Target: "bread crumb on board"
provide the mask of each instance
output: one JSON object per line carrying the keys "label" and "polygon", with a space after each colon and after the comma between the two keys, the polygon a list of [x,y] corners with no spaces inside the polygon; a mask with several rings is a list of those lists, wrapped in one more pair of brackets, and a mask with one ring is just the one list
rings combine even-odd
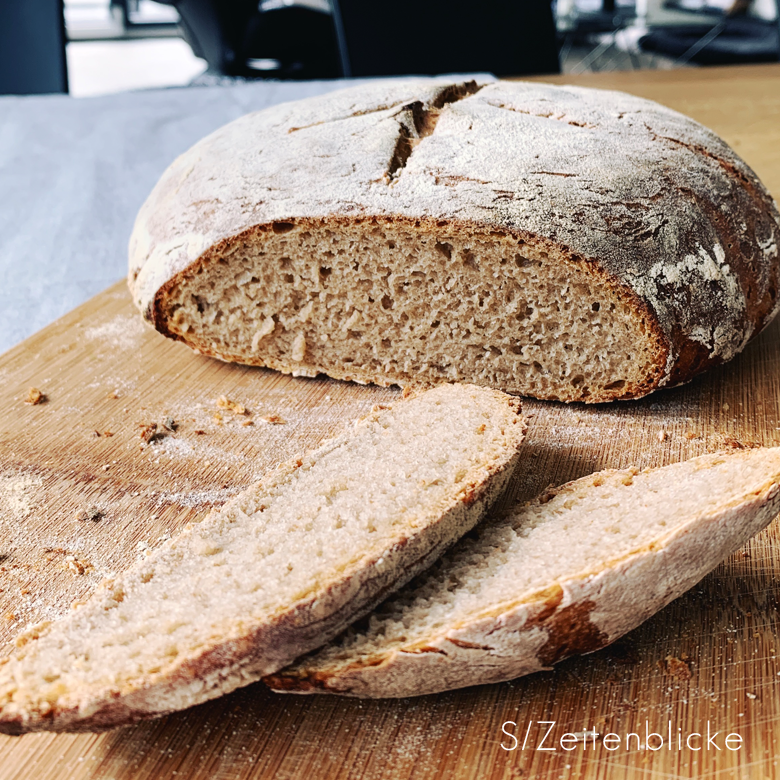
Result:
{"label": "bread crumb on board", "polygon": [[659,665],[665,673],[679,680],[690,680],[692,676],[690,665],[690,657],[684,653],[679,657],[669,655],[662,661],[658,661]]}
{"label": "bread crumb on board", "polygon": [[146,424],[140,422],[139,425],[141,429],[139,436],[145,444],[153,444],[163,439],[168,434],[158,430],[158,426],[155,422]]}
{"label": "bread crumb on board", "polygon": [[73,555],[68,555],[65,559],[65,564],[66,568],[78,575],[83,575],[92,569],[92,565],[80,560]]}
{"label": "bread crumb on board", "polygon": [[249,415],[251,412],[243,405],[228,398],[224,395],[220,395],[215,403],[218,408],[231,412],[236,415]]}
{"label": "bread crumb on board", "polygon": [[163,422],[159,424],[154,422],[150,423],[138,423],[141,428],[140,437],[146,444],[154,444],[159,442],[169,435],[177,431],[179,427],[178,423],[171,417],[167,417]]}
{"label": "bread crumb on board", "polygon": [[48,402],[48,396],[35,387],[29,387],[28,395],[24,402],[29,405],[39,405]]}
{"label": "bread crumb on board", "polygon": [[105,517],[105,513],[95,506],[90,506],[90,507],[80,512],[76,518],[77,521],[82,522],[90,521],[93,522],[98,522]]}

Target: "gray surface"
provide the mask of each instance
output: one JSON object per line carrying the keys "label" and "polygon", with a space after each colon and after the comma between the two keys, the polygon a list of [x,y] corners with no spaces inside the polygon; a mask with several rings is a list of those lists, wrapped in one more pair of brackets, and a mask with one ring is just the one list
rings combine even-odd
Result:
{"label": "gray surface", "polygon": [[204,135],[242,114],[281,102],[323,93],[346,85],[345,82],[274,82],[133,92],[104,97],[75,99],[64,96],[0,97],[0,353],[126,275],[127,244],[136,212],[167,165]]}

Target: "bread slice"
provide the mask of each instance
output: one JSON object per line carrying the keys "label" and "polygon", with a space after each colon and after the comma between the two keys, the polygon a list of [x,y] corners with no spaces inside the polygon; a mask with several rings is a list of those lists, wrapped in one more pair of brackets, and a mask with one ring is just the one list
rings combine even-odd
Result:
{"label": "bread slice", "polygon": [[422,577],[386,602],[370,617],[366,630],[351,629],[334,644],[265,680],[273,689],[303,693],[329,692],[362,697],[404,697],[505,680],[548,668],[568,656],[600,649],[633,628],[688,589],[777,515],[780,489],[780,448],[711,454],[660,469],[606,471],[567,484],[514,511],[508,517],[484,522]]}
{"label": "bread slice", "polygon": [[734,356],[774,318],[780,302],[780,216],[770,194],[740,157],[709,129],[663,106],[622,93],[536,83],[408,79],[375,81],[331,94],[276,106],[238,119],[199,142],[169,167],[139,213],[130,243],[129,282],[136,304],[154,328],[206,355],[305,376],[317,375],[381,384],[471,382],[539,398],[590,403],[637,397],[681,382]]}
{"label": "bread slice", "polygon": [[303,653],[320,646],[429,564],[479,520],[508,481],[526,428],[517,401],[499,392],[471,386],[447,385],[372,414],[352,430],[279,469],[200,522],[189,527],[58,622],[41,627],[25,635],[17,652],[0,670],[0,731],[13,734],[37,730],[98,730],[180,710],[252,682],[285,666]]}

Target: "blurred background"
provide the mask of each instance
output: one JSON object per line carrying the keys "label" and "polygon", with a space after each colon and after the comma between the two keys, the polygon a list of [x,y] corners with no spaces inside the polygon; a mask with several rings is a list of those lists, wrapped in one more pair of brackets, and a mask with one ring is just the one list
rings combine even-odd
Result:
{"label": "blurred background", "polygon": [[502,0],[395,0],[160,0],[3,0],[0,4],[0,94],[67,92],[78,98],[152,87],[214,84],[252,79],[322,79],[415,73],[492,72],[499,76],[656,68],[661,69],[780,60],[779,0]]}

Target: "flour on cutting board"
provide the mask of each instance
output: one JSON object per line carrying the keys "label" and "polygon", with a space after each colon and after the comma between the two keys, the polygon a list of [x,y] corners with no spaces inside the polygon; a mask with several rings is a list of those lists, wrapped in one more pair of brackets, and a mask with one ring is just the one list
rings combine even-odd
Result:
{"label": "flour on cutting board", "polygon": [[36,505],[36,501],[34,497],[35,492],[43,483],[41,477],[28,474],[8,474],[0,476],[0,514],[4,519],[23,520],[31,514]]}
{"label": "flour on cutting board", "polygon": [[145,327],[139,317],[131,315],[119,315],[104,324],[88,328],[84,331],[84,335],[87,339],[106,342],[112,346],[121,350],[130,350],[137,346],[140,338],[145,334]]}
{"label": "flour on cutting board", "polygon": [[160,491],[155,498],[155,508],[172,503],[182,506],[192,508],[220,506],[241,491],[240,487],[230,488],[198,490],[192,490],[175,492],[171,491]]}
{"label": "flour on cutting board", "polygon": [[151,446],[153,454],[171,457],[205,459],[227,465],[239,465],[243,463],[245,458],[234,452],[209,444],[168,436],[159,443]]}

